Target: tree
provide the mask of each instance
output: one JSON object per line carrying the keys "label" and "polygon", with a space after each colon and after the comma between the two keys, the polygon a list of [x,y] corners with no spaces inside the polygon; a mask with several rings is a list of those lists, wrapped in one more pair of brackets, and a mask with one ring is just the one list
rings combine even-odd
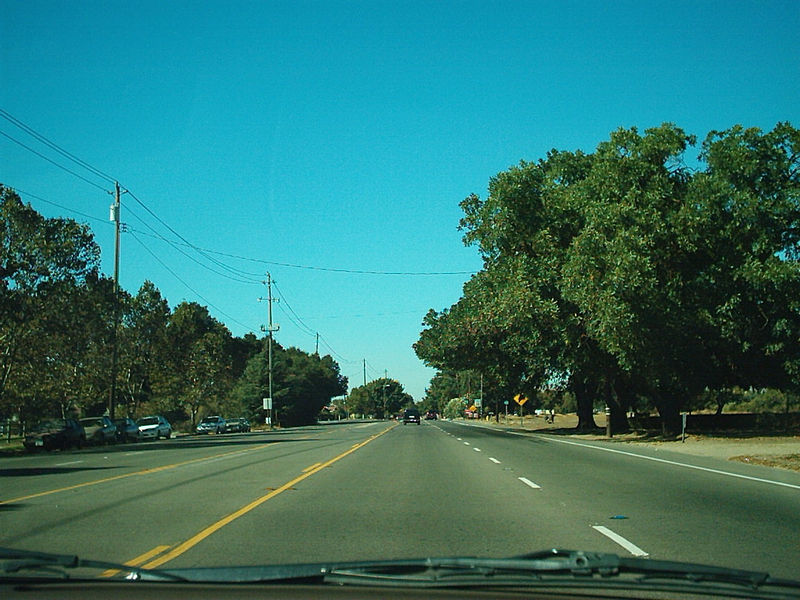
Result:
{"label": "tree", "polygon": [[[13,190],[0,185],[0,412],[36,416],[53,409],[46,399],[32,390],[44,379],[38,375],[54,376],[51,368],[41,373],[34,368],[53,363],[53,359],[48,360],[43,336],[55,333],[44,326],[57,315],[65,295],[75,293],[89,280],[98,281],[100,252],[88,227],[67,219],[46,219],[22,201]],[[81,308],[70,306],[73,315]],[[60,325],[55,332],[64,330]]]}
{"label": "tree", "polygon": [[[277,419],[281,426],[290,427],[317,423],[318,414],[334,397],[344,395],[347,391],[347,378],[341,375],[338,364],[330,357],[307,353],[297,348],[286,349],[273,342],[273,406],[277,414]],[[262,415],[262,399],[269,396],[267,354],[265,348],[249,360],[242,376],[236,385],[233,396],[250,415]]]}
{"label": "tree", "polygon": [[397,414],[402,410],[413,405],[413,398],[405,392],[401,383],[391,378],[381,378],[367,383],[366,386],[360,386],[352,390],[349,397],[349,402],[351,413],[360,414],[381,419],[388,418],[392,415]]}
{"label": "tree", "polygon": [[171,311],[167,302],[153,283],[145,280],[135,297],[128,298],[124,305],[121,331],[118,339],[119,349],[119,386],[123,407],[128,416],[137,415],[140,405],[151,403],[157,398],[167,393],[166,387],[165,368],[169,354],[167,329],[171,318]]}
{"label": "tree", "polygon": [[464,296],[449,310],[429,313],[415,350],[423,361],[442,370],[472,369],[491,374],[506,385],[522,391],[547,388],[552,381],[566,381],[577,402],[580,427],[594,427],[591,410],[598,400],[610,407],[614,429],[626,428],[626,410],[646,399],[658,409],[667,436],[678,432],[680,407],[706,389],[729,389],[735,386],[796,387],[800,373],[800,311],[798,265],[800,230],[798,185],[800,132],[782,123],[769,133],[738,127],[708,135],[700,157],[709,167],[703,171],[687,168],[683,156],[697,141],[672,124],[667,124],[639,133],[635,128],[617,130],[591,154],[551,151],[543,161],[521,164],[491,178],[487,200],[471,195],[461,205],[465,215],[461,222],[465,243],[479,246],[485,267],[464,286]]}
{"label": "tree", "polygon": [[233,384],[231,373],[232,362],[230,352],[231,334],[225,326],[210,315],[207,308],[193,302],[183,302],[174,309],[167,328],[169,381],[166,386],[169,395],[161,398],[158,412],[162,412],[178,420],[187,415],[194,430],[200,410],[205,409],[217,414],[223,412]]}

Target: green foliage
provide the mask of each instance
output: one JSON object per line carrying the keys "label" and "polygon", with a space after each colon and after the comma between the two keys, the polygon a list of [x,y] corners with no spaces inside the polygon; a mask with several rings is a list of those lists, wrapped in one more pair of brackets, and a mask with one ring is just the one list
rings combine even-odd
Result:
{"label": "green foliage", "polygon": [[[0,417],[18,416],[23,423],[60,415],[102,414],[107,408],[111,386],[111,357],[115,336],[118,350],[116,414],[138,417],[146,413],[161,413],[176,425],[191,429],[203,414],[259,416],[267,378],[263,354],[264,342],[251,334],[237,339],[201,305],[184,301],[172,310],[152,282],[145,282],[134,297],[121,290],[115,296],[113,282],[99,275],[100,252],[88,227],[65,219],[45,219],[18,197],[13,191],[0,185]],[[332,397],[346,394],[347,382],[332,359],[280,347],[275,361],[276,403],[282,425],[311,424]],[[121,318],[119,328],[115,328],[117,310]]]}
{"label": "green foliage", "polygon": [[442,412],[443,416],[448,419],[463,418],[466,410],[469,406],[469,402],[464,398],[460,398],[452,398],[444,407]]}
{"label": "green foliage", "polygon": [[382,378],[367,383],[366,386],[360,386],[352,390],[348,398],[348,403],[351,414],[380,419],[387,418],[400,413],[403,409],[414,404],[412,397],[404,391],[402,384],[394,379]]}
{"label": "green foliage", "polygon": [[464,242],[479,247],[485,268],[465,284],[463,297],[451,308],[427,314],[415,350],[421,359],[445,373],[472,370],[487,373],[508,390],[534,391],[551,388],[553,380],[565,381],[576,403],[581,427],[593,427],[592,409],[597,401],[610,407],[614,428],[626,428],[625,413],[629,408],[658,408],[667,434],[679,430],[679,411],[688,399],[698,397],[704,389],[758,388],[796,389],[800,379],[800,279],[798,269],[800,230],[800,131],[782,123],[769,133],[738,127],[708,135],[701,149],[705,170],[689,169],[683,155],[697,140],[670,123],[639,133],[635,128],[617,130],[591,154],[552,151],[537,163],[524,162],[492,178],[485,201],[473,195],[462,202]]}
{"label": "green foliage", "polygon": [[[347,392],[347,379],[340,374],[338,364],[329,356],[308,353],[293,347],[285,349],[273,341],[273,405],[277,413],[278,424],[285,427],[313,424],[324,406],[330,404],[332,398],[343,395]],[[263,398],[269,397],[269,376],[267,350],[263,349],[260,353],[254,355],[248,362],[243,375],[239,380],[233,392],[233,398],[247,415],[254,419],[263,421],[266,414],[263,410]]]}
{"label": "green foliage", "polygon": [[100,253],[87,227],[66,219],[46,219],[20,200],[16,193],[0,184],[0,414],[18,414],[25,420],[46,413],[52,415],[63,414],[94,401],[103,370],[92,351],[108,337],[108,311],[94,311],[91,306],[108,298],[108,282],[98,276]]}
{"label": "green foliage", "polygon": [[737,393],[733,394],[729,402],[725,407],[726,412],[769,413],[795,412],[800,406],[800,396],[795,393],[772,389],[766,389],[758,390],[750,389],[748,390],[737,390]]}

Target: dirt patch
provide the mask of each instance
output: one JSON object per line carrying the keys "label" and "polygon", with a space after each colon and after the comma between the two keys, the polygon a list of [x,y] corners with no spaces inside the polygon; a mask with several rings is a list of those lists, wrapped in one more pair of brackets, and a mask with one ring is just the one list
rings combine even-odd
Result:
{"label": "dirt patch", "polygon": [[800,454],[789,454],[787,455],[762,456],[756,455],[751,456],[747,455],[730,457],[729,460],[770,467],[781,468],[800,472]]}

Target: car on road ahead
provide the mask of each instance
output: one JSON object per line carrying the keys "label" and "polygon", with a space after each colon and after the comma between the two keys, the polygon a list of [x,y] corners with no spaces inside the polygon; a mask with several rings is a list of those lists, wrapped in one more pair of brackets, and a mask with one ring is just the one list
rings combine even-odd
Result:
{"label": "car on road ahead", "polygon": [[161,438],[170,439],[172,435],[172,428],[169,422],[162,416],[156,415],[140,418],[137,422],[142,440],[149,439],[159,439]]}
{"label": "car on road ahead", "polygon": [[196,428],[196,433],[201,434],[214,433],[218,434],[227,432],[227,422],[220,416],[208,416],[203,418]]}
{"label": "car on road ahead", "polygon": [[414,408],[410,408],[405,410],[403,416],[403,421],[404,425],[410,423],[415,423],[420,426],[421,418],[419,410]]}
{"label": "car on road ahead", "polygon": [[111,443],[116,443],[117,430],[115,425],[108,416],[102,416],[100,417],[88,417],[80,419],[80,423],[84,430],[86,437],[86,443],[94,445],[103,445]]}
{"label": "car on road ahead", "polygon": [[77,420],[70,418],[56,419],[44,421],[39,424],[24,437],[23,444],[28,451],[61,449],[65,450],[71,447],[82,448],[86,441],[86,435],[82,426]]}

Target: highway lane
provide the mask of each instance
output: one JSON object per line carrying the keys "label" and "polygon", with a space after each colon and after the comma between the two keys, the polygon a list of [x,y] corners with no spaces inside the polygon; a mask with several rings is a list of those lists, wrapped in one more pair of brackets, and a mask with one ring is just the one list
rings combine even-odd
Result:
{"label": "highway lane", "polygon": [[735,567],[779,572],[788,577],[796,577],[800,563],[800,474],[758,466],[604,442],[584,443],[546,435],[512,435],[496,429],[441,423],[443,429],[505,459],[505,463],[515,470],[524,470],[550,499],[542,509],[549,510],[560,506],[551,516],[589,525],[594,529],[606,528],[653,558],[709,563]]}
{"label": "highway lane", "polygon": [[291,431],[180,438],[169,441],[2,459],[0,463],[0,545],[22,548],[74,553],[116,561],[124,561],[148,552],[157,546],[175,546],[255,499],[293,479],[310,465],[327,461],[370,437],[370,430],[385,424],[375,424],[366,428],[361,425],[305,428]]}
{"label": "highway lane", "polygon": [[796,576],[800,506],[800,475],[660,452],[657,460],[614,451],[616,444],[579,444],[536,435],[520,436],[443,421],[425,421],[421,426],[355,422],[276,432],[183,438],[165,442],[0,460],[0,545],[80,554],[104,559],[174,567],[392,558],[429,555],[507,556],[552,547],[587,549],[767,570],[782,576]]}

